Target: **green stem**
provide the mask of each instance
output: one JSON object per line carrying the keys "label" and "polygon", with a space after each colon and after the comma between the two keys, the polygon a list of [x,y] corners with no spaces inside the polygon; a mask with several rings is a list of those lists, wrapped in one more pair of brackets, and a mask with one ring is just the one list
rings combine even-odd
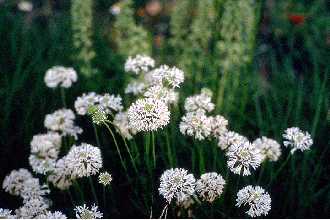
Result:
{"label": "green stem", "polygon": [[67,104],[66,106],[66,100],[65,91],[63,87],[61,87],[60,90],[62,103],[65,108],[66,108]]}
{"label": "green stem", "polygon": [[290,152],[285,161],[286,162],[283,162],[281,166],[275,173],[272,177],[270,182],[269,185],[271,185],[274,180],[280,173],[288,162],[291,157],[291,153]]}
{"label": "green stem", "polygon": [[100,140],[98,134],[96,125],[93,123],[94,132],[97,144],[98,147],[100,147]]}
{"label": "green stem", "polygon": [[156,160],[155,145],[155,135],[153,131],[151,132],[152,146],[153,160],[153,168],[157,167],[156,166]]}
{"label": "green stem", "polygon": [[106,209],[106,188],[107,187],[103,186],[103,201],[104,209]]}
{"label": "green stem", "polygon": [[170,164],[171,167],[175,166],[174,165],[173,158],[172,154],[171,147],[169,140],[168,134],[167,131],[165,132],[166,138],[167,152],[168,160]]}
{"label": "green stem", "polygon": [[84,196],[83,192],[80,187],[80,186],[76,180],[73,180],[73,184],[74,186],[77,190],[80,196],[81,201],[84,203],[85,199],[84,201]]}
{"label": "green stem", "polygon": [[90,175],[89,178],[88,176],[89,181],[92,191],[93,196],[96,203],[98,206],[98,201],[95,189],[92,178],[91,177]]}

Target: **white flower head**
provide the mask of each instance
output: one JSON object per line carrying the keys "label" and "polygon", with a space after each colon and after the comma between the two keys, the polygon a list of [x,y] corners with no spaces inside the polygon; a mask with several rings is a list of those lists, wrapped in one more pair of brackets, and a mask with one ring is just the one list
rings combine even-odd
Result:
{"label": "white flower head", "polygon": [[86,204],[82,205],[84,206],[76,206],[74,210],[75,210],[76,214],[76,218],[79,219],[101,219],[103,217],[103,213],[102,213],[98,210],[98,206],[95,205],[95,204],[90,207],[86,206]]}
{"label": "white flower head", "polygon": [[16,216],[12,214],[12,210],[0,208],[0,219],[14,219],[15,217]]}
{"label": "white flower head", "polygon": [[77,75],[76,71],[72,68],[68,68],[60,66],[55,66],[47,70],[44,80],[47,86],[51,88],[55,88],[59,86],[64,88],[68,88],[71,87],[72,83],[76,82],[77,80]]}
{"label": "white flower head", "polygon": [[131,57],[131,56],[126,60],[125,65],[125,71],[127,72],[131,72],[137,74],[142,73],[140,72],[145,73],[149,71],[149,70],[155,66],[155,62],[151,57],[143,55],[139,55],[139,54],[134,57]]}
{"label": "white flower head", "polygon": [[116,114],[114,118],[113,123],[115,125],[117,132],[118,132],[125,138],[129,140],[133,138],[133,134],[134,136],[136,134],[136,130],[131,128],[129,125],[128,120],[127,112],[120,112]]}
{"label": "white flower head", "polygon": [[122,103],[122,99],[118,94],[117,96],[106,93],[107,94],[103,94],[105,95],[100,96],[99,101],[99,105],[102,110],[106,113],[109,114],[109,113],[121,111],[123,108]]}
{"label": "white flower head", "polygon": [[262,188],[259,186],[255,186],[248,185],[242,189],[237,193],[236,206],[239,207],[242,205],[246,205],[250,206],[249,210],[246,212],[249,216],[253,217],[257,217],[263,215],[267,215],[271,209],[271,198],[269,194]]}
{"label": "white flower head", "polygon": [[60,211],[50,212],[52,211],[47,211],[47,212],[40,215],[35,218],[40,219],[67,219],[67,216],[61,212]]}
{"label": "white flower head", "polygon": [[226,155],[228,159],[227,163],[229,168],[233,173],[245,176],[251,174],[250,169],[255,169],[259,167],[262,160],[262,157],[260,151],[252,144],[248,141],[241,141],[243,142],[233,144],[229,147],[227,152]]}
{"label": "white flower head", "polygon": [[255,148],[259,149],[262,156],[262,161],[267,160],[267,159],[271,161],[277,161],[281,155],[281,148],[280,144],[276,141],[274,140],[263,136],[263,137],[257,139],[252,143],[257,147]]}
{"label": "white flower head", "polygon": [[39,180],[38,178],[31,178],[24,181],[24,182],[22,190],[20,194],[23,199],[24,202],[33,199],[39,199],[44,196],[48,194],[49,194],[50,191],[47,185],[40,185]]}
{"label": "white flower head", "polygon": [[211,98],[212,100],[212,93],[207,89],[202,89],[201,94],[196,95],[186,98],[184,107],[187,112],[191,112],[199,110],[202,110],[206,112],[210,112],[214,110],[215,106],[213,102],[212,104]]}
{"label": "white flower head", "polygon": [[57,161],[54,169],[48,177],[48,181],[50,182],[56,187],[62,190],[68,189],[72,184],[72,179],[73,181],[72,174],[72,168],[70,165],[69,161],[68,161],[66,156]]}
{"label": "white flower head", "polygon": [[223,150],[225,150],[232,145],[237,144],[248,141],[249,140],[245,137],[237,133],[232,131],[229,131],[224,133],[219,136],[218,137],[218,146]]}
{"label": "white flower head", "polygon": [[211,203],[216,199],[221,196],[225,184],[225,180],[223,179],[221,175],[214,172],[210,172],[212,173],[206,173],[201,175],[201,177],[196,183],[196,191],[198,195],[203,199],[201,200],[207,201]]}
{"label": "white flower head", "polygon": [[212,117],[212,124],[211,122],[212,128],[212,134],[214,137],[218,137],[226,133],[227,133],[228,129],[227,128],[228,124],[228,120],[224,118],[224,117],[220,115],[215,115],[217,116]]}
{"label": "white flower head", "polygon": [[125,94],[129,94],[132,93],[134,95],[138,95],[143,93],[146,87],[146,86],[143,82],[133,81],[129,83],[125,89]]}
{"label": "white flower head", "polygon": [[155,99],[149,98],[145,98],[143,99],[139,99],[129,107],[127,114],[128,114],[129,124],[130,127],[138,132],[141,131],[154,131],[165,126],[169,123],[170,119],[170,112],[167,105],[163,101]]}
{"label": "white flower head", "polygon": [[100,149],[91,145],[86,143],[82,143],[79,147],[74,145],[69,152],[66,158],[68,164],[72,169],[72,176],[73,178],[78,177],[86,177],[97,174],[102,167],[103,163]]}
{"label": "white flower head", "polygon": [[52,131],[56,131],[61,132],[62,135],[68,135],[72,136],[76,139],[78,138],[77,135],[81,133],[82,133],[82,129],[74,124],[75,116],[72,110],[68,109],[59,109],[51,114],[47,114],[44,121],[44,126],[48,129]]}
{"label": "white flower head", "polygon": [[33,198],[25,202],[23,206],[18,209],[15,210],[16,215],[18,218],[29,219],[36,218],[36,217],[45,213],[49,207],[48,201],[45,199],[41,197],[37,198]]}
{"label": "white flower head", "polygon": [[33,6],[32,2],[24,0],[22,0],[18,3],[17,7],[18,5],[18,9],[24,12],[31,12],[33,10]]}
{"label": "white flower head", "polygon": [[12,195],[20,195],[24,187],[24,184],[26,180],[33,178],[31,173],[27,170],[23,168],[18,169],[20,170],[12,170],[10,174],[6,176],[3,182],[3,188],[4,190]]}
{"label": "white flower head", "polygon": [[82,115],[86,115],[89,107],[94,105],[99,102],[100,96],[101,95],[97,95],[95,92],[89,92],[88,94],[84,93],[82,96],[78,97],[77,98],[74,104],[77,114]]}
{"label": "white flower head", "polygon": [[168,86],[172,88],[180,87],[180,84],[184,82],[184,72],[181,70],[175,67],[170,67],[166,65],[161,65],[160,67],[151,71],[152,75],[151,75],[154,82],[162,83],[165,87],[169,87]]}
{"label": "white flower head", "polygon": [[106,186],[110,184],[112,180],[112,175],[107,172],[103,172],[99,174],[99,178],[98,179],[100,184],[104,185],[105,186]]}
{"label": "white flower head", "polygon": [[203,140],[209,136],[211,135],[212,129],[212,118],[206,116],[204,111],[203,110],[199,110],[194,112],[189,112],[181,118],[181,121],[179,127],[182,134],[190,136],[194,136],[195,138],[199,140]]}
{"label": "white flower head", "polygon": [[179,96],[178,98],[178,93],[173,90],[175,89],[170,89],[161,85],[156,85],[149,87],[144,94],[145,97],[154,99],[161,100],[167,104],[173,104],[177,103]]}
{"label": "white flower head", "polygon": [[305,151],[306,150],[310,149],[310,148],[313,143],[313,141],[310,134],[307,132],[302,131],[300,128],[296,127],[294,127],[286,129],[283,135],[283,138],[286,139],[283,143],[285,147],[292,146],[291,153],[292,154],[297,150]]}
{"label": "white flower head", "polygon": [[174,198],[179,203],[183,201],[188,197],[192,196],[195,192],[195,187],[196,181],[193,175],[194,174],[188,174],[188,171],[184,169],[180,168],[177,168],[173,169],[173,168],[165,171],[162,175],[160,179],[160,183],[159,192],[167,201],[169,204]]}

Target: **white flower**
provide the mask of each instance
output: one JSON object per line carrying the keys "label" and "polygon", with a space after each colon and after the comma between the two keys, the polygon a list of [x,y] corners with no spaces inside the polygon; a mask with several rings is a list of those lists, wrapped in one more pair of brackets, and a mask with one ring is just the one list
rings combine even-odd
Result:
{"label": "white flower", "polygon": [[77,98],[74,104],[77,114],[82,115],[88,114],[87,113],[89,107],[94,105],[99,102],[100,96],[98,95],[94,92],[89,92],[88,94],[84,93],[82,96],[78,97]]}
{"label": "white flower", "polygon": [[173,90],[174,89],[169,89],[160,85],[155,85],[150,87],[149,87],[144,94],[145,97],[154,99],[161,100],[167,104],[173,104],[177,103],[178,99],[178,93]]}
{"label": "white flower", "polygon": [[51,88],[55,88],[59,86],[64,88],[68,88],[71,87],[72,83],[76,82],[77,80],[77,75],[76,71],[72,68],[67,68],[60,66],[55,66],[47,70],[44,80],[47,86]]}
{"label": "white flower", "polygon": [[262,188],[259,186],[252,187],[250,184],[242,189],[237,193],[236,206],[240,207],[242,205],[249,205],[250,207],[248,211],[246,212],[249,216],[253,217],[257,217],[263,215],[267,215],[271,209],[271,198],[269,194]]}
{"label": "white flower", "polygon": [[310,149],[310,148],[313,143],[313,141],[310,134],[307,132],[302,131],[300,128],[296,127],[294,127],[286,129],[283,135],[283,138],[286,139],[283,143],[286,147],[290,146],[292,147],[291,154],[293,154],[296,150],[300,150],[302,151]]}
{"label": "white flower", "polygon": [[271,161],[277,161],[281,155],[281,148],[280,144],[276,141],[274,140],[263,136],[263,137],[257,139],[252,143],[257,147],[255,148],[259,149],[262,156],[262,161],[268,159]]}
{"label": "white flower", "polygon": [[132,72],[136,74],[138,74],[142,72],[146,73],[147,72],[152,68],[155,66],[155,62],[151,57],[143,55],[136,55],[135,57],[131,57],[131,56],[126,60],[125,65],[125,71],[128,72]]}
{"label": "white flower", "polygon": [[30,1],[26,1],[22,0],[17,4],[19,5],[17,5],[19,10],[26,12],[31,12],[33,9],[33,5]]}
{"label": "white flower", "polygon": [[131,94],[136,95],[142,94],[146,87],[146,86],[143,82],[133,81],[134,82],[130,82],[125,89],[125,94],[133,93]]}
{"label": "white flower", "polygon": [[72,184],[72,179],[73,181],[72,174],[72,168],[69,163],[66,156],[57,161],[54,169],[48,177],[48,181],[50,182],[56,187],[62,190],[68,189]]}
{"label": "white flower", "polygon": [[163,101],[150,98],[143,99],[139,99],[129,107],[128,112],[129,126],[137,131],[154,131],[165,126],[169,123],[170,117],[170,113],[167,106]]}
{"label": "white flower", "polygon": [[90,207],[86,206],[86,204],[82,205],[84,206],[76,206],[74,210],[75,210],[76,214],[76,218],[79,219],[100,219],[104,216],[103,215],[99,210],[98,212],[98,206],[94,205],[93,205]]}
{"label": "white flower", "polygon": [[192,174],[188,174],[188,171],[184,169],[180,168],[177,168],[173,169],[173,168],[165,171],[162,175],[160,179],[160,183],[159,192],[167,201],[169,204],[174,198],[179,203],[183,201],[194,194],[195,190],[195,184],[196,180]]}
{"label": "white flower", "polygon": [[225,150],[232,145],[237,144],[239,143],[248,141],[249,140],[245,137],[237,133],[232,131],[229,131],[224,133],[219,136],[218,137],[218,146],[223,150]]}
{"label": "white flower", "polygon": [[6,209],[0,208],[0,219],[14,219],[15,217],[12,213],[12,211],[8,209]]}
{"label": "white flower", "polygon": [[14,170],[7,176],[5,178],[3,182],[3,188],[4,190],[12,195],[20,195],[24,186],[24,182],[29,179],[33,178],[31,173],[27,170],[23,168],[18,169],[20,170]]}
{"label": "white flower", "polygon": [[52,211],[47,211],[47,212],[36,217],[38,219],[67,219],[67,216],[61,212],[60,211],[50,212]]}
{"label": "white flower", "polygon": [[99,102],[100,108],[108,114],[113,112],[113,111],[117,112],[122,110],[123,108],[122,103],[122,99],[118,94],[117,96],[106,93],[107,94],[103,94],[105,95],[100,96]]}
{"label": "white flower", "polygon": [[170,67],[166,65],[163,65],[158,68],[153,70],[152,73],[152,75],[153,81],[161,83],[162,82],[163,82],[165,87],[170,86],[173,88],[180,87],[180,84],[184,82],[184,72],[181,70],[175,67],[170,68]]}
{"label": "white flower", "polygon": [[194,199],[198,200],[197,199],[197,198],[195,194],[194,195],[185,197],[184,200],[180,201],[176,201],[176,205],[182,208],[187,209],[191,208],[193,205],[194,203],[195,205],[195,201]]}
{"label": "white flower", "polygon": [[133,138],[132,136],[136,134],[136,130],[131,128],[130,127],[128,121],[128,117],[126,112],[120,112],[116,114],[114,118],[113,123],[115,125],[117,132],[118,132],[125,138],[129,140]]}
{"label": "white flower", "polygon": [[99,179],[99,183],[105,186],[109,185],[111,183],[112,179],[112,175],[107,172],[102,172],[101,174],[100,172]]}
{"label": "white flower", "polygon": [[212,102],[211,100],[212,96],[212,93],[207,89],[203,89],[200,94],[188,97],[189,98],[186,98],[184,107],[187,112],[191,112],[199,110],[204,110],[202,111],[210,112],[214,110],[215,106]]}
{"label": "white flower", "polygon": [[53,131],[57,131],[62,133],[62,135],[70,135],[77,139],[77,135],[81,133],[82,133],[82,129],[74,124],[75,116],[72,110],[68,109],[61,109],[56,111],[51,114],[47,114],[44,121],[44,126],[48,129]]}
{"label": "white flower", "polygon": [[255,169],[260,166],[260,165],[262,158],[260,152],[254,145],[247,141],[241,141],[243,142],[233,144],[229,147],[227,152],[226,155],[228,159],[227,163],[229,168],[233,173],[245,176],[251,174],[250,169],[250,168]]}
{"label": "white flower", "polygon": [[215,137],[219,137],[219,136],[224,134],[227,133],[228,120],[224,118],[224,117],[220,115],[215,115],[217,116],[212,117],[212,124],[211,122],[212,128],[212,135]]}
{"label": "white flower", "polygon": [[47,185],[40,185],[39,180],[38,178],[31,178],[26,180],[25,179],[22,190],[20,194],[23,199],[24,202],[33,199],[40,199],[41,197],[46,195],[49,194],[50,190],[48,189]]}
{"label": "white flower", "polygon": [[55,159],[45,158],[41,158],[37,155],[31,154],[29,157],[29,163],[35,173],[42,174],[46,174],[54,169],[56,162],[56,160]]}
{"label": "white flower", "polygon": [[196,183],[196,191],[198,195],[203,199],[201,200],[207,201],[211,203],[222,194],[225,183],[225,181],[220,174],[214,173],[216,172],[212,172],[210,173],[206,173],[201,175],[201,177]]}
{"label": "white flower", "polygon": [[206,138],[211,135],[212,129],[212,118],[206,116],[204,111],[203,110],[199,110],[195,112],[189,112],[184,115],[181,120],[179,127],[180,127],[180,132],[185,135],[192,136],[199,140],[202,140]]}
{"label": "white flower", "polygon": [[69,152],[66,158],[67,161],[72,170],[72,175],[74,178],[77,177],[87,177],[93,175],[94,175],[99,172],[99,169],[102,168],[102,158],[100,149],[89,144],[83,143],[79,146],[74,145]]}
{"label": "white flower", "polygon": [[18,218],[31,219],[36,217],[40,215],[45,213],[49,207],[49,205],[47,201],[41,197],[37,198],[34,198],[29,200],[25,202],[23,206],[18,209],[15,210],[15,212]]}

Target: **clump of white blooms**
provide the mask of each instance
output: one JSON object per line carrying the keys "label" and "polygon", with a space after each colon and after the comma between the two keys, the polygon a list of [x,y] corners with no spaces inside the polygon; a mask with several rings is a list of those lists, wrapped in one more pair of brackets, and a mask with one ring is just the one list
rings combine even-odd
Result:
{"label": "clump of white blooms", "polygon": [[18,209],[15,210],[16,216],[19,218],[29,219],[36,218],[36,217],[45,213],[49,207],[48,201],[42,198],[34,198],[27,201],[23,204],[23,206]]}
{"label": "clump of white blooms", "polygon": [[40,199],[44,196],[48,194],[49,194],[50,191],[45,183],[45,185],[40,185],[39,180],[38,178],[31,178],[24,181],[24,184],[21,192],[20,195],[23,199],[23,201],[28,201],[32,199]]}
{"label": "clump of white blooms", "polygon": [[60,211],[50,212],[52,211],[47,211],[47,212],[36,217],[38,219],[67,219],[67,216],[61,212]]}
{"label": "clump of white blooms", "polygon": [[91,117],[92,118],[92,122],[98,125],[99,125],[106,122],[108,118],[107,114],[106,113],[106,112],[99,108],[95,106],[90,106],[88,110],[88,113]]}
{"label": "clump of white blooms", "polygon": [[10,174],[6,176],[3,182],[3,184],[2,186],[4,190],[12,195],[20,195],[24,187],[25,181],[29,179],[33,178],[31,173],[27,170],[23,168],[18,169],[20,170],[12,170]]}
{"label": "clump of white blooms", "polygon": [[145,83],[136,81],[133,81],[129,83],[125,89],[125,94],[129,94],[132,93],[134,95],[138,95],[143,93],[146,87]]}
{"label": "clump of white blooms", "polygon": [[0,208],[0,219],[13,219],[16,217],[12,214],[12,210]]}
{"label": "clump of white blooms", "polygon": [[30,144],[31,148],[31,154],[29,157],[29,161],[32,168],[34,172],[41,174],[45,174],[48,172],[53,170],[60,150],[61,144],[61,136],[57,133],[53,132],[49,132],[45,134],[34,135]]}
{"label": "clump of white blooms", "polygon": [[112,179],[112,175],[107,172],[102,172],[101,174],[100,172],[98,179],[99,183],[105,186],[109,185],[111,183]]}
{"label": "clump of white blooms", "polygon": [[261,163],[262,159],[262,157],[260,151],[252,144],[248,141],[241,141],[243,142],[236,143],[230,146],[227,151],[226,155],[228,159],[227,163],[229,168],[233,173],[245,176],[251,174],[250,169],[255,169],[259,167]]}
{"label": "clump of white blooms", "polygon": [[125,64],[125,71],[127,72],[131,72],[137,74],[141,73],[142,72],[147,72],[152,68],[155,66],[155,62],[151,57],[143,55],[139,55],[139,54],[134,57],[132,57],[130,56],[127,60]]}
{"label": "clump of white blooms", "polygon": [[107,93],[105,94],[100,96],[99,103],[99,105],[102,110],[108,114],[112,113],[113,112],[117,112],[122,110],[123,108],[122,104],[122,100],[121,96],[117,95],[111,95]]}
{"label": "clump of white blooms", "polygon": [[160,100],[167,104],[173,104],[177,103],[178,99],[178,93],[173,90],[175,89],[170,89],[161,85],[156,85],[149,87],[144,94],[145,97]]}
{"label": "clump of white blooms", "polygon": [[214,110],[215,106],[215,104],[211,102],[212,96],[212,92],[208,89],[204,88],[203,90],[202,88],[201,94],[196,95],[186,98],[185,102],[184,107],[187,112],[193,112],[198,110],[202,110],[206,112],[210,112]]}
{"label": "clump of white blooms", "polygon": [[76,139],[78,138],[77,135],[81,133],[82,133],[82,129],[74,124],[75,116],[72,110],[68,109],[60,109],[58,110],[57,110],[51,114],[47,114],[44,121],[44,126],[48,129],[52,131],[56,131],[61,132],[62,135],[68,135],[72,136]]}
{"label": "clump of white blooms", "polygon": [[302,131],[300,128],[296,127],[291,127],[293,128],[287,128],[284,133],[282,137],[286,140],[282,142],[286,147],[290,146],[292,147],[291,152],[292,155],[296,150],[304,151],[310,149],[310,148],[313,143],[313,141],[310,134],[307,132]]}
{"label": "clump of white blooms", "polygon": [[102,166],[103,163],[100,149],[91,145],[86,143],[82,143],[81,145],[77,146],[74,145],[71,149],[66,157],[67,162],[69,167],[70,166],[72,170],[72,174],[71,174],[73,178],[78,177],[86,177],[97,174]]}
{"label": "clump of white blooms", "polygon": [[207,201],[211,203],[216,199],[221,196],[225,183],[225,181],[221,175],[214,172],[210,172],[212,173],[206,173],[201,175],[201,177],[196,183],[196,191],[198,195],[203,199],[201,200]]}
{"label": "clump of white blooms", "polygon": [[227,133],[228,129],[227,128],[228,124],[228,120],[224,118],[224,117],[220,115],[215,115],[217,116],[211,117],[212,119],[211,126],[212,130],[212,134],[214,137],[218,137],[226,133]]}
{"label": "clump of white blooms", "polygon": [[74,104],[76,112],[80,115],[84,115],[87,114],[89,107],[94,105],[99,102],[100,96],[98,95],[94,92],[89,92],[88,94],[84,93],[82,96],[78,97],[77,98]]}
{"label": "clump of white blooms", "polygon": [[219,136],[218,137],[218,146],[223,150],[224,150],[228,149],[231,145],[238,144],[242,142],[247,142],[248,140],[247,138],[237,133],[232,131],[229,131],[224,133]]}
{"label": "clump of white blooms", "polygon": [[185,135],[192,136],[199,140],[203,140],[209,136],[211,135],[212,129],[212,123],[213,119],[210,117],[206,116],[204,111],[199,109],[200,110],[198,110],[194,112],[190,112],[186,113],[187,114],[182,117],[179,127],[181,133]]}
{"label": "clump of white blooms", "polygon": [[165,171],[162,175],[160,179],[160,182],[159,193],[168,201],[166,202],[171,203],[172,199],[177,199],[175,200],[179,203],[183,201],[194,194],[195,192],[195,187],[196,181],[193,175],[194,174],[188,174],[188,171],[182,168],[177,168],[173,169],[173,168]]}
{"label": "clump of white blooms", "polygon": [[274,140],[263,136],[263,137],[256,139],[253,143],[257,149],[259,149],[260,152],[262,157],[262,161],[267,160],[267,159],[271,161],[277,161],[281,155],[281,148],[280,144],[276,141]]}
{"label": "clump of white blooms", "polygon": [[59,86],[64,88],[68,88],[71,87],[72,83],[76,82],[77,80],[77,75],[76,71],[72,68],[68,68],[60,66],[55,66],[47,70],[44,80],[47,86],[51,88],[55,88]]}
{"label": "clump of white blooms", "polygon": [[184,82],[184,72],[181,70],[175,67],[170,67],[166,65],[161,65],[159,68],[155,69],[150,73],[152,74],[151,76],[155,82],[161,83],[172,88],[180,87],[180,84]]}
{"label": "clump of white blooms", "polygon": [[129,124],[130,127],[138,132],[143,131],[154,131],[165,126],[169,123],[170,119],[170,112],[167,105],[163,101],[150,98],[145,98],[143,99],[139,99],[129,107],[127,114],[128,114]]}
{"label": "clump of white blooms", "polygon": [[271,198],[269,194],[262,188],[259,186],[252,187],[250,184],[242,189],[237,193],[236,206],[240,207],[242,205],[246,205],[250,206],[249,210],[246,212],[249,216],[253,217],[257,217],[263,215],[267,215],[271,209]]}
{"label": "clump of white blooms", "polygon": [[68,161],[66,156],[57,161],[54,169],[48,177],[48,181],[50,182],[56,187],[62,190],[68,189],[72,184],[73,179],[75,179],[72,176],[72,167],[70,166],[71,164],[69,160]]}
{"label": "clump of white blooms", "polygon": [[79,219],[101,219],[103,217],[103,213],[102,213],[98,210],[98,206],[95,205],[95,204],[90,207],[86,206],[86,204],[82,205],[84,206],[76,206],[74,210],[75,210],[76,214],[76,218]]}
{"label": "clump of white blooms", "polygon": [[113,120],[113,124],[115,125],[117,132],[118,132],[125,138],[129,140],[133,138],[131,137],[136,134],[136,130],[131,128],[129,125],[128,119],[127,112],[120,112],[116,114]]}

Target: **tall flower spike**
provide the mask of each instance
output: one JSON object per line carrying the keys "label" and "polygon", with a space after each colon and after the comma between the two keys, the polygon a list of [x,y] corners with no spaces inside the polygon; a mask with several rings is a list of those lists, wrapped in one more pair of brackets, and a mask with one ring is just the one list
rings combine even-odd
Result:
{"label": "tall flower spike", "polygon": [[246,212],[249,216],[253,217],[257,217],[263,215],[267,215],[271,209],[271,198],[269,194],[262,188],[259,186],[255,186],[248,185],[242,189],[237,193],[236,206],[239,207],[242,205],[249,205],[250,207],[248,211]]}
{"label": "tall flower spike", "polygon": [[286,129],[283,135],[283,138],[286,139],[283,143],[286,147],[290,146],[292,147],[291,152],[292,155],[296,150],[304,151],[310,149],[310,148],[313,143],[313,141],[310,134],[307,132],[303,132],[300,128],[296,127],[294,127]]}
{"label": "tall flower spike", "polygon": [[180,168],[177,168],[173,169],[173,168],[165,171],[162,175],[160,179],[160,183],[159,192],[167,201],[169,203],[171,203],[172,199],[176,199],[177,202],[180,203],[195,193],[195,187],[196,181],[193,175],[192,174],[188,174],[188,171],[184,169]]}

